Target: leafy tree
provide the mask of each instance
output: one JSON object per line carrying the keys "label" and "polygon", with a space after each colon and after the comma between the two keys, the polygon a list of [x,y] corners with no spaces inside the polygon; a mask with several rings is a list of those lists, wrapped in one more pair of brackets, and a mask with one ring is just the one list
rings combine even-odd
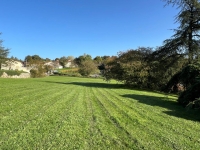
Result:
{"label": "leafy tree", "polygon": [[22,62],[23,61],[17,58],[18,57],[11,56],[9,59]]}
{"label": "leafy tree", "polygon": [[74,57],[72,56],[68,56],[67,58],[69,63],[70,60],[71,64],[70,67],[75,67],[76,65],[75,60],[74,62]]}
{"label": "leafy tree", "polygon": [[126,85],[138,87],[147,87],[148,79],[148,65],[146,61],[146,59],[152,52],[152,48],[146,47],[148,48],[143,47],[139,47],[138,49],[133,50],[129,50],[125,52],[119,52],[117,58],[115,58],[111,61],[105,65],[105,70],[104,75],[107,81],[108,80],[112,78],[113,78],[126,84]]}
{"label": "leafy tree", "polygon": [[50,62],[52,60],[48,58],[47,59],[46,57],[45,62]]}
{"label": "leafy tree", "polygon": [[73,61],[74,59],[74,57],[72,56],[67,56],[67,60],[69,60]]}
{"label": "leafy tree", "polygon": [[35,78],[38,77],[43,77],[45,76],[45,72],[49,70],[46,70],[49,68],[45,68],[44,64],[45,62],[45,60],[38,55],[35,55],[31,56],[29,55],[25,57],[25,63],[27,68],[28,66],[31,70],[30,69],[31,77]]}
{"label": "leafy tree", "polygon": [[55,58],[55,61],[59,61],[59,58]]}
{"label": "leafy tree", "polygon": [[25,57],[25,61],[27,62],[31,62],[32,60],[32,56],[29,55]]}
{"label": "leafy tree", "polygon": [[32,58],[34,60],[42,61],[43,59],[38,55],[33,55]]}
{"label": "leafy tree", "polygon": [[117,56],[110,56],[112,57],[108,56],[103,56],[102,59],[102,64],[98,65],[98,68],[106,81],[110,81],[110,79],[116,79],[116,77],[114,76],[118,75],[117,70],[116,71],[114,70],[118,68],[116,67],[117,63]]}
{"label": "leafy tree", "polygon": [[99,65],[102,64],[102,57],[98,56],[97,56],[93,59],[95,63]]}
{"label": "leafy tree", "polygon": [[53,69],[54,71],[54,66],[50,65],[44,65],[44,67],[42,68],[44,68],[46,73],[48,74],[52,72]]}
{"label": "leafy tree", "polygon": [[146,61],[146,60],[152,52],[152,48],[146,47],[139,47],[138,49],[134,50],[130,50],[124,53],[120,53],[119,55],[119,59],[118,63],[120,64],[121,68],[123,71],[123,79],[125,83],[126,84],[131,86],[140,87],[146,88],[148,84],[148,73],[149,67]]}
{"label": "leafy tree", "polygon": [[60,65],[64,66],[63,67],[64,69],[66,62],[67,64],[68,60],[67,57],[64,56],[60,58],[59,61]]}
{"label": "leafy tree", "polygon": [[31,56],[29,55],[25,57],[25,60],[26,66],[30,66],[28,67],[35,66],[37,64],[43,64],[44,63],[44,59],[42,58],[38,55],[33,55]]}
{"label": "leafy tree", "polygon": [[[9,53],[9,49],[4,47],[3,48],[2,42],[3,44],[3,40],[0,40],[0,70],[1,68],[1,64],[5,62],[7,57]],[[1,36],[1,32],[0,34]]]}
{"label": "leafy tree", "polygon": [[84,62],[83,60],[79,66],[79,73],[83,76],[88,76],[92,73],[98,72],[97,71],[97,67],[93,61],[91,60],[85,60]]}
{"label": "leafy tree", "polygon": [[30,70],[31,77],[34,78],[44,77],[45,75],[46,70],[45,69],[42,65],[38,65],[37,68],[34,68]]}
{"label": "leafy tree", "polygon": [[66,56],[68,57],[64,56],[60,58],[59,61],[60,65],[64,66],[62,67],[64,68],[66,64],[70,61],[72,64],[70,65],[75,65],[73,63],[74,57],[72,56]]}
{"label": "leafy tree", "polygon": [[86,54],[80,56],[79,57],[74,59],[75,65],[76,63],[79,67],[82,63],[83,62],[87,60],[88,61],[92,61],[92,57],[90,55]]}

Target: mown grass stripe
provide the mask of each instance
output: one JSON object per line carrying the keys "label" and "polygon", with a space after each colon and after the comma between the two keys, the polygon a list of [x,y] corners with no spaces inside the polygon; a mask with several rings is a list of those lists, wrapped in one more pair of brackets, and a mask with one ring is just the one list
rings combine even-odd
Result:
{"label": "mown grass stripe", "polygon": [[[200,130],[199,123],[195,117],[190,118],[190,115],[184,116],[187,112],[182,112],[183,109],[177,105],[173,96],[167,96],[159,93],[137,90],[124,89],[114,82],[108,83],[98,79],[62,77],[49,77],[45,78],[24,80],[20,79],[15,80],[11,79],[0,79],[0,90],[6,94],[0,95],[0,136],[0,149],[32,149],[33,147],[36,149],[200,149],[200,138],[198,134]],[[177,111],[177,115],[172,113]],[[9,112],[14,109],[13,113]]]}
{"label": "mown grass stripe", "polygon": [[[45,115],[45,113],[47,114],[49,109],[52,107],[53,107],[57,104],[55,103],[59,103],[59,98],[62,98],[64,94],[65,95],[66,95],[66,91],[60,91],[60,93],[56,93],[56,96],[54,93],[53,97],[50,98],[48,97],[47,96],[48,100],[48,101],[44,101],[46,100],[44,99],[40,99],[39,102],[45,102],[47,102],[43,104],[45,105],[40,107],[39,106],[37,110],[34,110],[32,117],[29,114],[29,118],[26,118],[26,121],[20,125],[18,125],[18,129],[14,128],[16,129],[12,129],[16,132],[17,131],[21,132],[21,129],[28,128],[26,127],[28,124],[31,125],[31,123],[36,121],[39,119],[36,119]],[[16,125],[16,123],[11,123],[14,125]],[[44,106],[46,107],[46,109],[44,109]],[[76,93],[76,91],[73,92]],[[49,100],[53,100],[51,101],[49,101]],[[36,105],[38,104],[36,103],[35,103]],[[11,134],[13,134],[12,131]],[[5,140],[7,139],[5,138],[4,138]],[[41,115],[36,115],[39,114]],[[42,107],[42,109],[40,108]],[[55,111],[54,109],[53,111]],[[17,119],[17,116],[16,117]]]}
{"label": "mown grass stripe", "polygon": [[[133,110],[138,112],[138,114],[143,115],[139,118],[145,118],[145,117],[154,122],[158,122],[156,124],[160,123],[161,126],[166,125],[168,125],[169,128],[171,128],[171,125],[165,122],[169,121],[165,119],[168,117],[168,119],[179,121],[186,121],[188,124],[189,126],[190,121],[182,120],[179,118],[172,117],[163,113],[161,112],[163,111],[156,111],[148,108],[152,108],[147,105],[142,105],[142,107],[140,103],[137,103],[138,106],[133,105],[133,99],[130,100],[130,99],[125,98],[121,99],[121,95],[120,97],[117,93],[119,92],[115,92],[111,95],[121,103],[119,104],[120,106],[122,102],[124,106],[125,105],[131,109],[129,110]],[[161,97],[163,98],[159,100],[164,103],[172,101],[170,98],[166,100],[162,100],[166,98],[165,97]],[[175,127],[171,129],[177,128],[176,129],[178,132],[176,133],[179,133],[184,131],[186,130],[182,128],[178,128]],[[180,109],[184,114],[185,109],[181,108],[181,107],[174,103],[174,107],[176,107]],[[148,112],[152,112],[152,111],[160,115],[156,115],[155,117],[152,117],[152,115],[147,115],[151,113]],[[195,130],[200,128],[197,126],[195,126],[194,122],[192,122],[193,124],[192,128],[189,129],[193,129]],[[182,123],[178,124],[176,125],[178,126],[182,125],[180,124]],[[154,118],[156,117],[160,117],[159,119]],[[113,92],[109,91],[110,94]],[[182,130],[181,131],[177,130],[178,129]],[[142,109],[141,111],[140,109],[141,107]],[[139,109],[135,109],[138,108],[139,108]],[[177,131],[173,131],[175,132]]]}
{"label": "mown grass stripe", "polygon": [[[108,106],[106,101],[106,104],[105,102],[101,97],[99,94],[99,93],[98,89],[92,91],[97,95],[99,96],[94,98],[96,99],[99,106],[101,106],[101,108],[104,112],[104,113],[108,120],[111,127],[110,126],[110,130],[115,130],[112,132],[116,133],[115,137],[116,136],[118,140],[114,142],[121,142],[119,141],[123,142],[121,143],[122,145],[130,148],[136,147],[136,145],[140,145],[142,147],[138,142],[136,138],[132,137],[127,130],[124,129],[126,128],[123,128],[115,117],[116,116],[112,114],[115,112],[110,111],[111,107]],[[124,138],[121,137],[123,136]],[[130,144],[130,147],[129,146]]]}
{"label": "mown grass stripe", "polygon": [[[138,110],[138,105],[136,108],[135,104],[133,107],[130,107],[130,103],[129,105],[124,104],[126,103],[121,103],[123,102],[121,98],[120,100],[119,97],[115,96],[118,94],[112,95],[111,93],[112,90],[109,91],[107,90],[108,95],[111,95],[112,99],[112,102],[116,102],[113,104],[117,104],[119,106],[117,107],[124,109],[122,110],[127,110],[125,109],[127,108],[122,106],[124,105],[128,106],[126,107],[131,109],[130,110],[126,112],[138,112],[136,113],[138,114],[134,113],[134,115],[137,115],[137,119],[138,118],[142,118],[142,120],[148,120],[149,123],[143,123],[147,125],[141,128],[146,128],[151,132],[148,134],[152,135],[151,134],[157,135],[158,139],[162,139],[162,141],[169,144],[169,140],[170,141],[172,146],[178,145],[173,142],[178,140],[177,139],[171,140],[171,138],[170,134],[177,134],[177,138],[179,139],[183,139],[182,135],[183,136],[185,136],[183,141],[180,141],[180,143],[185,143],[186,147],[190,147],[192,146],[188,146],[187,141],[191,141],[189,140],[192,139],[192,136],[188,136],[188,133],[187,136],[182,134],[184,133],[182,132],[178,132],[175,128],[174,130],[172,129],[176,127],[174,127],[169,124],[168,125],[167,115],[154,115],[153,119],[150,115],[145,115],[144,110],[142,112],[139,108]],[[152,128],[157,128],[156,132],[153,132]],[[161,138],[161,133],[160,135],[159,130],[161,130],[163,135]],[[152,112],[149,110],[145,111],[148,112]],[[168,134],[169,136],[170,137],[166,138]],[[151,124],[154,124],[152,127]],[[159,117],[156,119],[154,118]],[[106,98],[109,99],[109,98],[110,97]],[[165,138],[162,138],[163,136]],[[140,115],[143,114],[142,116]],[[193,141],[195,138],[194,136],[194,138]],[[116,103],[120,103],[118,104]],[[157,114],[157,112],[155,113]],[[116,98],[113,98],[114,97]],[[130,111],[131,110],[133,111]],[[166,133],[163,133],[164,132]]]}
{"label": "mown grass stripe", "polygon": [[[152,129],[147,126],[145,128],[148,128],[145,131],[144,135],[149,135],[151,136],[153,134],[158,136],[156,141],[157,143],[157,147],[159,145],[165,144],[163,143],[167,143],[173,146],[177,144],[175,143],[171,139],[169,131],[164,132],[166,131],[162,129],[161,130],[162,132],[160,133],[164,133],[164,137],[162,139],[162,137],[158,131],[156,132],[152,132]],[[117,114],[118,120],[118,122],[120,122],[119,117],[120,117],[122,121],[121,120],[121,124],[125,124],[123,123],[127,121],[123,119],[128,117],[127,116],[126,114],[125,114],[123,110],[121,110],[121,114],[119,111],[120,111],[120,107],[119,107],[113,103],[114,99],[110,100],[112,98],[109,95],[111,94],[104,91],[100,91],[104,94],[102,94],[105,99],[106,99],[108,105],[108,102],[110,102],[110,106],[109,108],[113,107],[112,111],[115,116],[115,109],[119,114]],[[137,122],[137,127],[141,127],[141,129],[137,129],[141,131],[140,133],[142,136],[142,128],[144,128],[144,125],[143,127],[139,122],[138,120]],[[129,124],[131,124],[131,120],[130,116],[128,119],[130,122]],[[143,135],[139,141],[142,141],[143,137],[142,139]],[[149,130],[149,134],[145,134],[148,133],[147,130],[148,132]],[[160,144],[157,142],[162,142]],[[130,129],[135,127],[133,126]],[[168,139],[167,136],[167,135],[169,135]],[[135,124],[133,121],[132,123]],[[186,140],[182,141],[185,142],[185,141]],[[120,106],[122,106],[121,104]],[[161,139],[163,140],[160,140]]]}
{"label": "mown grass stripe", "polygon": [[[64,92],[58,93],[57,96],[54,101],[54,104],[49,106],[46,110],[45,114],[42,114],[39,119],[38,117],[31,121],[28,126],[26,126],[24,133],[28,133],[26,132],[32,130],[41,135],[43,134],[43,132],[38,132],[41,130],[42,131],[42,127],[45,130],[46,127],[44,126],[45,124],[48,128],[51,124],[56,125],[57,125],[58,122],[55,123],[56,117],[52,118],[53,115],[54,114],[57,115],[58,117],[58,110],[61,110],[57,108],[59,106],[60,107],[62,106],[63,108],[63,105],[59,105],[63,102],[63,100],[65,101],[65,99],[64,99],[62,100],[62,99],[65,94],[65,90]],[[30,141],[33,143],[31,144],[36,143],[37,143],[37,142],[36,138],[34,141]],[[28,128],[31,126],[39,127],[41,128]],[[70,99],[68,100],[72,100],[74,99]],[[56,127],[55,125],[55,128],[57,131]],[[21,136],[22,138],[25,136]],[[26,143],[23,144],[27,145]],[[54,113],[53,114],[52,114],[50,113]],[[17,132],[16,135],[18,134]],[[50,130],[52,130],[51,128]],[[44,136],[43,138],[45,138]],[[39,140],[41,140],[40,138]]]}

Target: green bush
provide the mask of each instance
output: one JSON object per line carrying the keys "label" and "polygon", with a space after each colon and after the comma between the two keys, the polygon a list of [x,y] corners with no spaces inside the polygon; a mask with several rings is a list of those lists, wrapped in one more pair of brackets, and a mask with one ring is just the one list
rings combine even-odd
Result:
{"label": "green bush", "polygon": [[4,71],[6,73],[10,76],[18,75],[18,76],[22,73],[26,73],[24,71],[12,70],[0,70],[0,75],[1,77]]}
{"label": "green bush", "polygon": [[38,70],[31,69],[30,72],[32,78],[36,78],[38,73]]}
{"label": "green bush", "polygon": [[81,62],[81,66],[80,64],[78,71],[80,75],[81,74],[83,76],[88,76],[93,73],[97,72],[98,68],[97,70],[97,67],[93,61],[88,60]]}
{"label": "green bush", "polygon": [[44,77],[45,75],[45,70],[46,69],[42,68],[42,66],[40,66],[36,69],[31,69],[30,72],[32,78]]}
{"label": "green bush", "polygon": [[167,84],[164,90],[166,92],[168,91],[176,93],[179,92],[178,86],[176,85],[181,84],[182,84],[184,89],[189,89],[192,85],[196,84],[197,81],[196,81],[199,76],[200,78],[200,63],[196,63],[194,64],[190,64],[186,66],[180,71],[175,74],[172,77]]}
{"label": "green bush", "polygon": [[[196,100],[200,98],[200,81],[197,81],[196,83],[185,91],[181,93],[178,99],[178,101],[181,105],[186,106],[191,103],[195,102]],[[196,103],[195,104],[196,106]]]}

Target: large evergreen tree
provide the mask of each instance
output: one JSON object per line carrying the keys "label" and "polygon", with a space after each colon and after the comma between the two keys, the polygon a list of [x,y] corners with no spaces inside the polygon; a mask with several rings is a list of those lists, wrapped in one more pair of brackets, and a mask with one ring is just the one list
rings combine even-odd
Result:
{"label": "large evergreen tree", "polygon": [[164,40],[164,44],[160,51],[161,53],[165,52],[169,55],[179,54],[183,54],[187,56],[188,60],[188,63],[193,63],[194,61],[195,60],[199,58],[200,52],[200,47],[199,49],[200,43],[200,33],[199,35],[200,27],[200,5],[199,0],[163,0],[167,2],[167,4],[172,4],[178,6],[177,8],[180,10],[176,18],[176,22],[180,24],[178,28],[174,30],[175,32],[171,39]]}
{"label": "large evergreen tree", "polygon": [[[179,103],[185,106],[191,103],[196,105],[194,106],[200,108],[199,97],[200,99],[200,84],[199,80],[200,74],[200,65],[199,61],[200,49],[200,33],[199,35],[200,27],[200,4],[199,0],[164,0],[168,4],[172,4],[177,6],[180,11],[176,18],[178,23],[180,23],[179,29],[175,30],[175,33],[172,38],[165,41],[165,44],[160,51],[160,53],[177,54],[181,55],[183,54],[187,56],[188,57],[185,57],[188,61],[189,64],[187,65],[174,75],[168,83],[168,88],[174,87],[177,84],[181,83],[184,87],[185,91],[181,93],[181,94],[178,99]],[[197,103],[195,102],[198,101]]]}

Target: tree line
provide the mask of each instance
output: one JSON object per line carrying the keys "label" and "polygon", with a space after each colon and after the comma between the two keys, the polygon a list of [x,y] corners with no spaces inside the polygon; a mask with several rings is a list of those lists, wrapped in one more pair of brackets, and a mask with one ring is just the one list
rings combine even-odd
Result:
{"label": "tree line", "polygon": [[162,46],[160,46],[154,49],[147,47],[140,47],[136,49],[129,50],[125,52],[119,52],[117,57],[111,62],[103,66],[103,70],[105,78],[109,80],[113,78],[124,83],[129,86],[141,88],[146,88],[156,90],[160,90],[168,92],[181,92],[179,96],[178,101],[181,105],[185,106],[190,105],[195,108],[200,106],[200,57],[199,59],[200,51],[200,33],[199,35],[200,27],[200,2],[197,0],[164,0],[167,4],[167,5],[171,4],[176,7],[180,10],[176,18],[176,22],[179,23],[179,27],[176,29],[174,29],[174,35],[164,41]]}

